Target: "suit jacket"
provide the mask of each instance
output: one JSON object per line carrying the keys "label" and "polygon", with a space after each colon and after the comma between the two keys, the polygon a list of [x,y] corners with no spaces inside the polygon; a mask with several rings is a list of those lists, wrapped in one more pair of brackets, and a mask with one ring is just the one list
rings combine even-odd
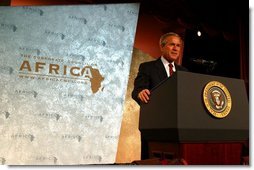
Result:
{"label": "suit jacket", "polygon": [[[138,98],[138,93],[144,89],[148,89],[150,90],[164,80],[168,78],[165,68],[161,60],[161,58],[158,59],[153,61],[147,62],[140,64],[139,69],[139,71],[136,78],[135,79],[134,84],[134,88],[132,92],[132,98],[139,104],[140,104],[140,100]],[[179,70],[183,71],[187,71],[187,69],[179,65],[175,64],[176,71]]]}

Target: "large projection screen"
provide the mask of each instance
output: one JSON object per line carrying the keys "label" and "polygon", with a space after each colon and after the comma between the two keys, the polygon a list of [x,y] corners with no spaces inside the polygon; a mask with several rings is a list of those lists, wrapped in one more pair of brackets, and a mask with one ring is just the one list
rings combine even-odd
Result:
{"label": "large projection screen", "polygon": [[133,3],[125,4],[89,5],[59,6],[46,6],[0,7],[0,142],[0,164],[11,165],[68,165],[91,164],[110,164],[115,162],[117,148],[123,112],[123,105],[125,98],[127,86],[139,9],[139,4]]}

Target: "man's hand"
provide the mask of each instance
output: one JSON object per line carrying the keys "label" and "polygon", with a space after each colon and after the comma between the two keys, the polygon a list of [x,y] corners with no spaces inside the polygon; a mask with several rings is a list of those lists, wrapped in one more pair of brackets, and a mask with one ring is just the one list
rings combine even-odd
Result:
{"label": "man's hand", "polygon": [[150,98],[149,99],[150,93],[151,92],[147,89],[142,90],[141,92],[139,92],[138,97],[141,101],[141,102],[145,103],[149,103],[148,102]]}

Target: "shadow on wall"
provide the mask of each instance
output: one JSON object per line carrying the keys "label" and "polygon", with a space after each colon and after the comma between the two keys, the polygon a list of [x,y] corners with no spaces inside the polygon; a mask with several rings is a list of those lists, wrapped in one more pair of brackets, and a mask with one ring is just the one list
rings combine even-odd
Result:
{"label": "shadow on wall", "polygon": [[129,163],[135,160],[140,160],[141,151],[140,144],[140,133],[138,128],[139,120],[139,105],[132,99],[131,94],[132,91],[134,86],[134,79],[135,79],[138,72],[139,65],[144,62],[154,60],[154,58],[153,58],[147,54],[143,53],[141,50],[134,48],[133,50],[132,61],[131,65],[129,78],[127,90],[124,106],[123,112],[123,116],[120,135],[119,139],[118,148],[116,159],[116,163]]}

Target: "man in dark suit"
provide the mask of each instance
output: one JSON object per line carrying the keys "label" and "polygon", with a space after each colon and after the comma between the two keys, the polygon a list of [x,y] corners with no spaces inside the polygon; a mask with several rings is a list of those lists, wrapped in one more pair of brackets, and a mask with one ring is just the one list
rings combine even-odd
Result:
{"label": "man in dark suit", "polygon": [[[183,41],[179,35],[175,33],[171,32],[161,36],[160,41],[160,49],[162,53],[161,57],[157,60],[143,63],[139,66],[139,71],[137,76],[134,82],[134,88],[132,92],[132,97],[138,104],[143,103],[149,103],[150,90],[167,78],[172,76],[172,74],[178,70],[187,71],[187,69],[181,66],[176,64],[175,61],[179,58],[181,51]],[[141,133],[141,160],[149,158],[148,148],[148,144]]]}

